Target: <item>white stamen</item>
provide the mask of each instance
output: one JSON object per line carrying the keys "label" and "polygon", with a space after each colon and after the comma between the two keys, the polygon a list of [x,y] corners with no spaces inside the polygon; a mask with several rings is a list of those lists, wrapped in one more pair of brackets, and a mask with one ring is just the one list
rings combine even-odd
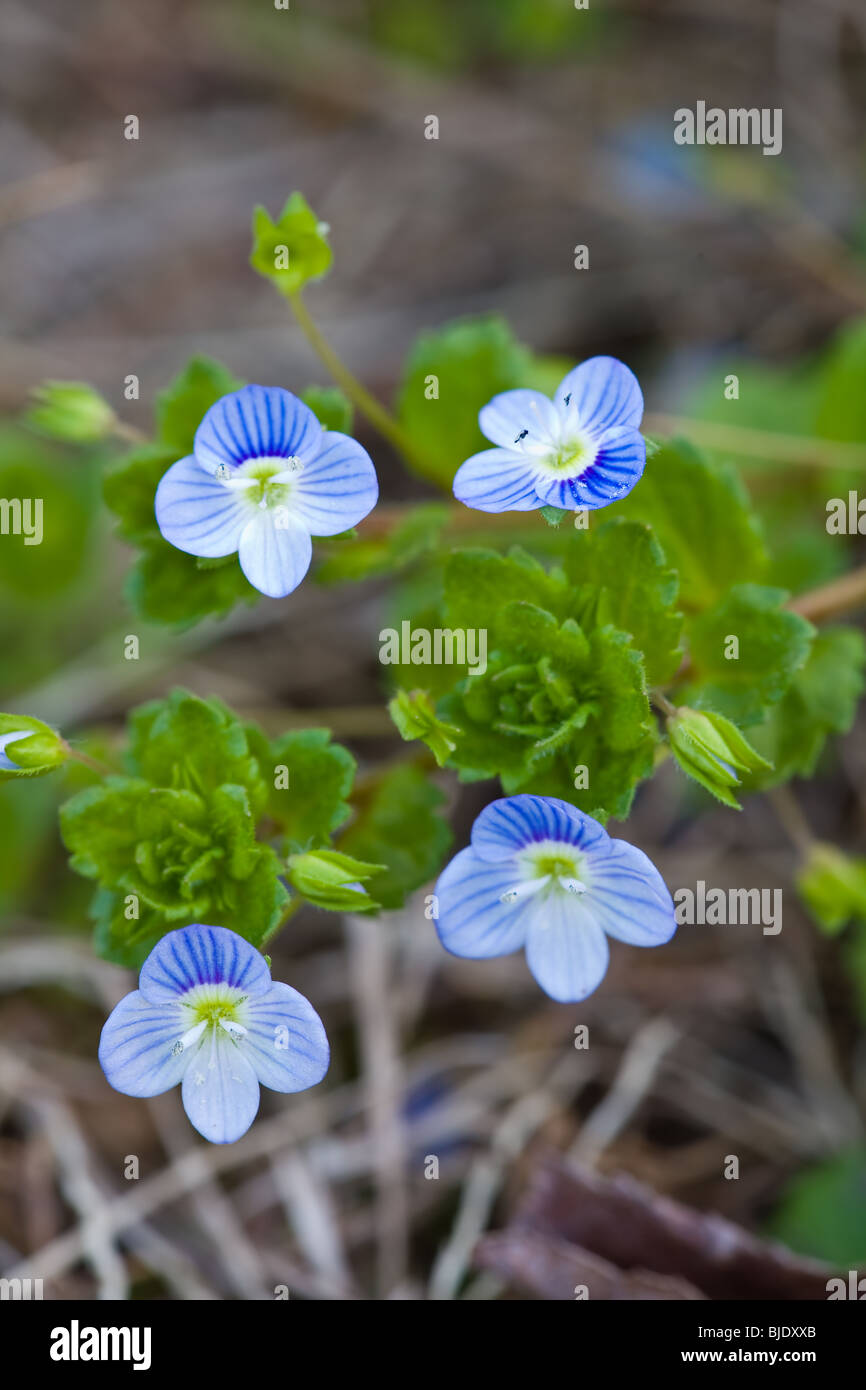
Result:
{"label": "white stamen", "polygon": [[247,1029],[241,1025],[231,1020],[220,1018],[219,1021],[220,1026],[233,1038],[239,1038],[246,1035]]}
{"label": "white stamen", "polygon": [[561,887],[570,893],[578,895],[585,893],[587,889],[586,885],[576,878],[568,878],[560,876],[557,881]]}
{"label": "white stamen", "polygon": [[523,898],[533,895],[550,882],[550,874],[537,878],[524,880],[501,894],[500,901],[504,904],[510,904]]}
{"label": "white stamen", "polygon": [[203,1020],[190,1029],[179,1039],[174,1043],[171,1049],[171,1054],[174,1056],[180,1055],[185,1049],[189,1047],[200,1038],[207,1025],[207,1021]]}

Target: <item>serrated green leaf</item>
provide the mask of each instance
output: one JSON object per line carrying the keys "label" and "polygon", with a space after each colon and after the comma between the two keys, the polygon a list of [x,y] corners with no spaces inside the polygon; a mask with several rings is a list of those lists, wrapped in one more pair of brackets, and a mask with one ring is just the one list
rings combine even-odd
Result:
{"label": "serrated green leaf", "polygon": [[178,688],[166,699],[149,702],[135,709],[129,719],[129,764],[136,774],[158,787],[186,788],[202,796],[224,784],[236,784],[247,789],[253,809],[258,813],[264,806],[268,796],[257,760],[250,752],[244,725],[218,698],[202,699]]}
{"label": "serrated green leaf", "polygon": [[400,689],[388,705],[389,712],[403,740],[421,740],[429,747],[440,767],[444,765],[456,747],[455,736],[459,736],[459,730],[438,718],[429,697],[425,691],[417,690],[410,692]]}
{"label": "serrated green leaf", "polygon": [[348,434],[352,433],[354,414],[353,404],[339,388],[311,386],[301,393],[301,398],[312,411],[325,429]]}
{"label": "serrated green leaf", "polygon": [[784,609],[785,591],[754,585],[735,585],[722,600],[688,624],[688,646],[697,675],[683,693],[683,702],[698,708],[716,710],[744,728],[763,720],[768,707],[782,698],[796,672],[806,663],[814,633],[812,625],[799,615]]}
{"label": "serrated green leaf", "polygon": [[796,776],[807,777],[813,775],[828,735],[846,733],[853,724],[859,699],[864,689],[864,668],[866,664],[866,642],[860,630],[844,627],[820,630],[814,639],[806,663],[795,675],[781,701],[769,709],[766,722],[753,731],[755,746],[774,764],[775,773],[759,782],[760,786],[774,785]]}
{"label": "serrated green leaf", "polygon": [[652,685],[667,683],[680,666],[682,617],[676,608],[678,582],[676,573],[667,567],[663,552],[648,526],[619,517],[589,531],[572,534],[565,553],[564,568],[568,580],[582,591],[573,599],[586,622],[587,609],[599,625],[610,624],[631,635],[635,647],[643,653],[648,682]]}
{"label": "serrated green leaf", "polygon": [[671,567],[679,573],[681,597],[684,603],[699,609],[718,600],[733,583],[760,580],[766,568],[767,558],[759,525],[739,478],[732,468],[707,461],[684,440],[667,443],[649,460],[643,477],[630,495],[617,504],[619,515],[649,523]]}
{"label": "serrated green leaf", "polygon": [[137,614],[148,621],[179,627],[188,627],[208,617],[223,617],[240,602],[252,605],[260,600],[261,595],[247,580],[234,555],[229,564],[207,569],[198,566],[196,558],[176,549],[161,539],[144,549],[129,576],[126,587],[127,596]]}
{"label": "serrated green leaf", "polygon": [[313,728],[289,732],[270,742],[258,728],[247,726],[248,743],[257,760],[261,777],[267,789],[266,816],[272,819],[288,842],[305,845],[327,839],[348,818],[350,811],[348,800],[356,770],[355,758],[342,745],[332,742],[330,730]]}
{"label": "serrated green leaf", "polygon": [[567,587],[562,574],[549,574],[539,562],[518,547],[512,547],[505,557],[492,550],[469,548],[452,552],[446,559],[444,587],[444,615],[448,627],[488,629],[490,643],[502,627],[507,625],[503,617],[504,606],[513,601],[527,601],[558,616],[567,599]]}
{"label": "serrated green leaf", "polygon": [[497,315],[458,320],[418,337],[406,362],[397,402],[398,420],[415,445],[414,470],[449,490],[456,470],[468,457],[489,446],[477,424],[479,410],[497,393],[526,384],[532,356],[513,336],[508,324]]}
{"label": "serrated green leaf", "polygon": [[250,258],[251,267],[274,284],[281,293],[290,295],[300,290],[309,282],[325,276],[332,263],[332,251],[327,240],[328,227],[318,219],[301,193],[297,191],[291,194],[275,223],[263,206],[256,206],[253,216],[253,245]]}
{"label": "serrated green leaf", "polygon": [[193,453],[194,436],[207,410],[223,396],[240,388],[243,384],[222,364],[203,355],[191,358],[182,371],[156,398],[155,412],[157,431],[157,442],[173,452],[175,460]]}
{"label": "serrated green leaf", "polygon": [[156,488],[163,475],[179,456],[174,450],[159,443],[147,443],[134,448],[122,462],[106,473],[103,482],[103,493],[106,504],[119,520],[118,533],[122,538],[139,544],[156,541],[170,549],[162,540],[156,521],[154,506]]}

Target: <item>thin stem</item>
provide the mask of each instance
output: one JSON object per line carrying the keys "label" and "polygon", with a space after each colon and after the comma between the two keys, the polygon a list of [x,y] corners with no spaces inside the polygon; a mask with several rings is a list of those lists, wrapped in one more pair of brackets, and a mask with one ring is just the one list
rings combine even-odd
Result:
{"label": "thin stem", "polygon": [[767,794],[783,827],[796,848],[805,858],[815,844],[815,839],[800,806],[789,787],[779,786],[769,790]]}
{"label": "thin stem", "polygon": [[102,777],[115,775],[115,770],[99,760],[94,758],[80,750],[74,748],[64,740],[63,744],[69,758],[85,766]]}
{"label": "thin stem", "polygon": [[838,579],[796,597],[787,605],[791,610],[813,622],[818,622],[839,616],[866,605],[866,566],[861,566]]}
{"label": "thin stem", "polygon": [[414,460],[416,452],[412,441],[395,419],[386,409],[362,384],[342,361],[325,337],[312,317],[299,291],[294,291],[288,298],[298,325],[323,363],[347,396],[375,428],[408,460]]}
{"label": "thin stem", "polygon": [[118,438],[136,445],[146,442],[148,436],[142,431],[136,427],[116,417],[112,421],[111,432]]}
{"label": "thin stem", "polygon": [[669,700],[661,690],[655,689],[650,692],[650,697],[653,704],[663,713],[668,717],[676,716],[677,711],[676,706]]}
{"label": "thin stem", "polygon": [[650,434],[670,435],[685,432],[698,443],[710,447],[729,451],[740,456],[774,460],[782,463],[816,467],[866,469],[866,450],[862,445],[783,434],[766,430],[708,421],[664,413],[652,413],[644,417],[643,428]]}

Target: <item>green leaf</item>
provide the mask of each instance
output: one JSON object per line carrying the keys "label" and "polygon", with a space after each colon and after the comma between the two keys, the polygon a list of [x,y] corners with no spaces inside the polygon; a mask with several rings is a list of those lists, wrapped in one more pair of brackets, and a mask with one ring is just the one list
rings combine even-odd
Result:
{"label": "green leaf", "polygon": [[836,934],[853,919],[866,924],[866,858],[847,855],[833,845],[818,842],[813,846],[805,863],[796,880],[797,891],[811,914],[827,933]]}
{"label": "green leaf", "polygon": [[259,601],[262,596],[247,580],[234,556],[229,557],[230,563],[214,568],[200,568],[195,557],[176,549],[161,538],[143,551],[129,577],[126,588],[127,595],[136,612],[147,621],[186,628],[210,616],[225,616],[239,601],[251,605]]}
{"label": "green leaf", "polygon": [[430,881],[438,873],[452,838],[449,827],[437,812],[445,799],[443,793],[417,768],[408,763],[384,771],[371,787],[356,796],[357,818],[339,841],[339,849],[367,862],[384,864],[387,868],[375,882],[376,897],[386,909],[401,907],[407,895]]}
{"label": "green leaf", "polygon": [[478,411],[497,393],[526,384],[532,356],[513,336],[508,324],[496,315],[453,321],[436,330],[422,334],[415,343],[406,362],[397,403],[398,419],[416,446],[415,471],[448,490],[458,467],[470,456],[490,446],[477,425]]}
{"label": "green leaf", "polygon": [[352,403],[339,388],[311,386],[301,393],[301,398],[312,411],[325,429],[348,434],[352,433],[354,414]]}
{"label": "green leaf", "polygon": [[679,573],[681,598],[685,604],[701,608],[718,600],[731,584],[760,579],[768,563],[759,526],[738,476],[733,469],[708,462],[683,440],[665,444],[648,462],[643,477],[629,496],[617,504],[619,515],[649,523],[666,556],[669,565]]}
{"label": "green leaf", "polygon": [[864,667],[866,663],[866,641],[859,630],[844,626],[820,630],[814,640],[806,663],[794,676],[790,686],[780,702],[769,709],[767,722],[753,732],[756,745],[775,765],[775,775],[761,784],[772,785],[796,776],[808,777],[813,774],[829,733],[846,733],[853,726],[858,701],[864,689]]}
{"label": "green leaf", "polygon": [[316,570],[316,579],[321,583],[336,583],[352,580],[356,581],[380,575],[392,575],[404,570],[435,549],[449,515],[447,506],[439,503],[426,503],[412,509],[397,526],[381,539],[359,541],[341,548],[339,552],[331,555]]}
{"label": "green leaf", "polygon": [[129,762],[135,773],[157,786],[185,788],[203,795],[224,784],[237,784],[248,789],[254,810],[260,812],[267,800],[267,793],[257,759],[251,754],[243,724],[216,696],[205,700],[178,688],[166,699],[150,702],[135,709],[129,719]]}
{"label": "green leaf", "polygon": [[711,709],[744,726],[762,721],[767,707],[782,698],[796,672],[806,663],[815,629],[803,618],[780,607],[787,596],[785,591],[749,584],[735,585],[723,599],[692,622],[688,630],[689,649],[697,675],[683,695],[684,702],[703,709]]}
{"label": "green leaf", "polygon": [[155,412],[158,442],[174,454],[174,461],[192,453],[195,434],[207,410],[223,396],[239,389],[242,385],[224,365],[204,356],[196,356],[191,359],[182,371],[156,399]]}
{"label": "green leaf", "polygon": [[439,766],[443,766],[456,747],[455,736],[459,736],[459,729],[447,724],[438,718],[428,695],[422,689],[410,692],[400,689],[388,705],[389,712],[403,739],[408,741],[420,739],[430,748]]}
{"label": "green leaf", "polygon": [[160,443],[147,443],[134,448],[122,462],[106,473],[103,482],[103,493],[106,504],[119,520],[118,533],[123,539],[136,543],[154,542],[170,550],[168,543],[163,541],[156,522],[154,507],[156,488],[163,475],[181,455]]}
{"label": "green leaf", "polygon": [[267,789],[266,816],[273,820],[287,841],[304,846],[327,838],[348,819],[351,810],[348,801],[356,770],[356,762],[350,752],[339,744],[331,742],[330,730],[317,728],[289,732],[271,742],[254,726],[246,726],[249,745],[257,760],[261,777]]}
{"label": "green leaf", "polygon": [[559,527],[564,518],[569,514],[566,509],[545,505],[539,509],[540,514],[547,524],[555,528]]}
{"label": "green leaf", "polygon": [[866,437],[866,318],[861,317],[849,322],[839,333],[825,357],[819,376],[819,393],[816,414],[817,432],[821,438],[862,444]]}
{"label": "green leaf", "polygon": [[32,390],[33,404],[25,415],[26,423],[39,432],[60,441],[73,444],[94,443],[106,438],[111,432],[115,417],[111,406],[88,383],[48,380]]}
{"label": "green leaf", "polygon": [[681,660],[680,642],[682,618],[676,608],[678,582],[676,573],[667,567],[664,554],[648,526],[636,522],[618,518],[586,532],[573,532],[565,553],[564,566],[566,576],[573,585],[582,587],[582,593],[574,599],[586,622],[587,609],[592,609],[597,624],[610,624],[630,634],[635,646],[643,652],[648,682],[653,685],[666,683],[677,671]]}
{"label": "green leaf", "polygon": [[508,626],[503,617],[504,606],[512,601],[528,601],[559,616],[567,602],[567,587],[563,576],[555,572],[549,575],[541,565],[522,549],[514,546],[505,557],[492,550],[470,548],[452,552],[445,561],[444,612],[448,627],[487,629],[492,637]]}
{"label": "green leaf", "polygon": [[328,226],[319,221],[301,193],[296,191],[290,195],[275,223],[263,206],[256,206],[253,216],[253,244],[250,260],[252,268],[271,281],[282,294],[290,295],[300,290],[309,282],[325,275],[332,264],[332,251],[327,240]]}
{"label": "green leaf", "polygon": [[768,1226],[768,1233],[795,1251],[827,1261],[837,1268],[862,1270],[866,1255],[866,1149],[859,1146],[836,1155],[798,1175],[787,1187]]}

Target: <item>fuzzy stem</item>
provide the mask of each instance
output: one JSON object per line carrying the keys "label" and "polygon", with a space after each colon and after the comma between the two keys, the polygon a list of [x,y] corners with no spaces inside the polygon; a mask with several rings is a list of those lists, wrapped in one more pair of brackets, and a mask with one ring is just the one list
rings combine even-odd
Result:
{"label": "fuzzy stem", "polygon": [[295,291],[288,296],[291,307],[298,325],[312,347],[346,395],[367,419],[395,448],[408,461],[414,460],[416,453],[412,441],[395,419],[379,401],[368,391],[343,362],[324,336],[308,310],[300,291]]}

